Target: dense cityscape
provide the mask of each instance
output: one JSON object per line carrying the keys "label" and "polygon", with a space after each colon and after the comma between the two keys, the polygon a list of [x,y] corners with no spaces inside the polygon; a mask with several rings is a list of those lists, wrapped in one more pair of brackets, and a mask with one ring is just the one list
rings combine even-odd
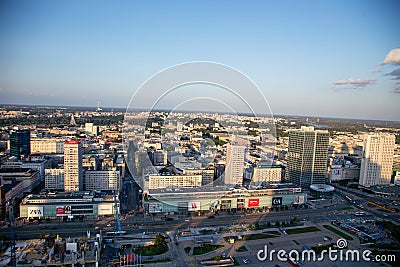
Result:
{"label": "dense cityscape", "polygon": [[[168,266],[201,266],[260,265],[256,252],[268,243],[273,249],[293,247],[317,252],[336,245],[336,238],[347,239],[347,248],[369,247],[376,264],[392,264],[398,261],[399,240],[400,154],[399,137],[400,125],[396,122],[366,121],[325,118],[278,116],[271,118],[258,118],[254,116],[212,113],[155,111],[151,113],[141,111],[126,113],[121,110],[94,108],[19,106],[4,106],[1,110],[1,218],[3,222],[1,229],[1,265],[34,266],[68,266],[77,264],[88,266]],[[288,255],[285,260],[293,266],[306,264]],[[319,266],[319,262],[310,261],[306,266]],[[382,254],[386,260],[378,260]]]}
{"label": "dense cityscape", "polygon": [[398,0],[304,1],[282,0],[220,1],[58,0],[0,0],[0,267],[224,267],[231,266],[276,267],[400,267],[400,21]]}

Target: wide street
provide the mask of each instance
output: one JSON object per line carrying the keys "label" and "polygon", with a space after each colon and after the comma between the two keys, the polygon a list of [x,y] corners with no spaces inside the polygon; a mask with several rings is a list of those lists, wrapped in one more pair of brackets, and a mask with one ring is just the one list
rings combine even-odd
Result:
{"label": "wide street", "polygon": [[[145,217],[141,214],[137,214],[121,219],[121,228],[129,234],[158,232],[161,233],[172,230],[185,229],[208,226],[219,227],[244,224],[265,223],[269,222],[273,224],[277,221],[284,222],[296,217],[300,220],[316,223],[330,221],[344,218],[356,218],[353,212],[357,211],[356,205],[362,204],[371,217],[385,220],[389,219],[396,223],[399,214],[383,213],[374,208],[371,208],[366,205],[367,201],[371,199],[379,201],[379,199],[371,198],[365,193],[355,192],[351,190],[340,188],[337,193],[334,199],[330,201],[326,200],[323,204],[316,205],[316,208],[300,209],[293,209],[281,211],[269,211],[271,212],[229,214],[222,212],[210,219],[206,216],[194,216],[190,217],[174,216],[172,221],[165,221],[163,216]],[[100,232],[94,228],[99,226],[104,232],[114,231],[114,218],[107,217],[100,220],[90,220],[70,222],[48,221],[26,223],[18,222],[15,228],[15,234],[17,239],[37,238],[45,234],[50,234],[59,235],[65,237],[73,237],[86,235],[88,230],[93,234]],[[3,226],[0,230],[0,234],[7,235],[11,232],[8,226]],[[343,194],[350,195],[355,201],[350,203],[342,199]],[[351,210],[344,210],[349,206],[354,208]]]}

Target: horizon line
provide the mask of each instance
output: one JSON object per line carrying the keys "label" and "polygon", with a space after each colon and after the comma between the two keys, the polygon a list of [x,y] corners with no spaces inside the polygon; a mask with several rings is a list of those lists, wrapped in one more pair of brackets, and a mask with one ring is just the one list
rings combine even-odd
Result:
{"label": "horizon line", "polygon": [[[331,117],[311,115],[305,115],[283,114],[265,114],[265,116],[269,116],[273,118],[278,117],[295,117],[306,118],[327,119],[350,120],[362,121],[381,122],[386,122],[399,123],[400,120],[376,119],[364,119],[360,118],[340,117]],[[95,112],[98,106],[85,106],[63,105],[57,105],[35,104],[10,104],[0,103],[0,109],[5,106],[28,107],[61,108],[76,108],[74,109],[83,108],[93,108]],[[195,112],[202,113],[208,113],[229,114],[234,114],[229,112],[207,111],[185,110],[179,112],[186,113]],[[109,107],[103,106],[105,107],[100,107],[102,110],[107,109],[111,110],[116,109],[126,112],[128,108],[118,107]],[[163,109],[154,109],[154,111],[161,112],[165,112],[171,109],[168,108]],[[244,112],[237,112],[238,115],[246,115],[250,116],[251,114]],[[146,111],[146,108],[136,108],[132,110],[142,111]]]}

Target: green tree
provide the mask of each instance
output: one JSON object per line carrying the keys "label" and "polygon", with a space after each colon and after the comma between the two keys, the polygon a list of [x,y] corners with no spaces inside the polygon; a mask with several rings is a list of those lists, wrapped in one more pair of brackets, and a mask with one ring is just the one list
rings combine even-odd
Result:
{"label": "green tree", "polygon": [[164,236],[163,236],[160,234],[158,234],[155,238],[154,245],[157,246],[165,246],[166,244]]}
{"label": "green tree", "polygon": [[275,222],[275,227],[280,227],[280,222],[278,221]]}

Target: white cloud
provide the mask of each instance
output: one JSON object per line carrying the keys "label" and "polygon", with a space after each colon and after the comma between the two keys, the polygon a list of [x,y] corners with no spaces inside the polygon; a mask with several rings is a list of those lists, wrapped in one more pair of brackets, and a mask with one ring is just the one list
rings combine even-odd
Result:
{"label": "white cloud", "polygon": [[358,89],[362,89],[370,85],[375,84],[376,80],[377,79],[355,79],[351,77],[349,78],[344,80],[340,80],[333,83],[334,87],[333,90],[338,91],[344,89],[353,89],[357,90]]}
{"label": "white cloud", "polygon": [[381,64],[382,65],[387,64],[391,64],[400,65],[400,48],[394,48],[396,49],[392,49],[386,56],[384,60]]}
{"label": "white cloud", "polygon": [[400,80],[400,68],[397,68],[386,74],[384,75],[389,76],[391,76],[391,79],[394,80]]}

